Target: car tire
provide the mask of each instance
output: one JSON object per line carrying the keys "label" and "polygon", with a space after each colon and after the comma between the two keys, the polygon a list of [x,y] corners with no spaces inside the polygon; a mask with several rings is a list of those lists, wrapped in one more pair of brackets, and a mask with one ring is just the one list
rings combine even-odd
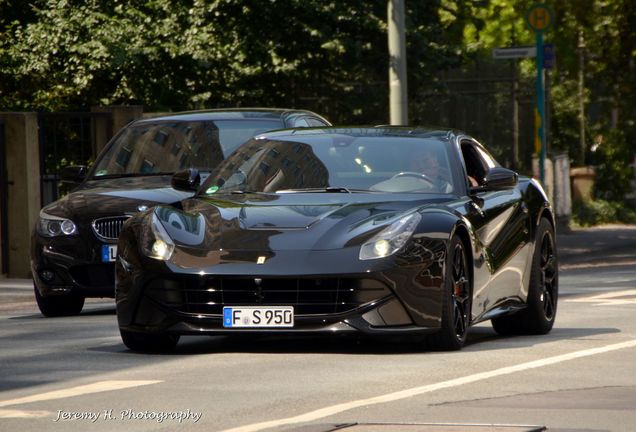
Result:
{"label": "car tire", "polygon": [[49,317],[56,317],[77,315],[82,311],[85,300],[85,298],[81,296],[71,295],[42,296],[36,286],[34,286],[34,291],[37,304],[39,309],[44,316]]}
{"label": "car tire", "polygon": [[472,300],[472,294],[467,255],[464,244],[459,237],[455,236],[450,241],[449,251],[447,255],[444,286],[442,298],[441,329],[427,338],[428,347],[435,350],[451,351],[461,349],[465,343],[470,323]]}
{"label": "car tire", "polygon": [[177,344],[180,338],[180,335],[165,334],[167,333],[153,334],[132,332],[121,329],[120,330],[121,337],[123,342],[130,350],[144,352],[163,353],[172,351]]}
{"label": "car tire", "polygon": [[526,308],[514,314],[491,319],[494,330],[501,335],[513,335],[518,334],[535,335],[546,334],[551,331],[556,317],[558,294],[558,268],[554,228],[547,219],[542,218],[537,228],[535,244],[535,250],[533,256],[527,302]]}

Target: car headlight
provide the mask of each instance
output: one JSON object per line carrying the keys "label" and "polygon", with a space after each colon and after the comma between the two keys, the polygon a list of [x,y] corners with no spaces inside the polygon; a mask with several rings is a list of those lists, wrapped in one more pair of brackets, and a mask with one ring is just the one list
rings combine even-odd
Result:
{"label": "car headlight", "polygon": [[142,250],[148,257],[160,260],[169,260],[174,252],[175,245],[156,214],[153,212],[150,216],[151,218],[150,229],[145,231],[142,240]]}
{"label": "car headlight", "polygon": [[398,251],[407,241],[412,235],[421,219],[420,213],[412,213],[399,219],[377,234],[361,246],[359,257],[360,260],[365,260],[383,258],[391,255]]}
{"label": "car headlight", "polygon": [[48,214],[42,211],[41,210],[37,224],[37,231],[40,235],[48,237],[67,236],[77,234],[77,228],[75,224],[72,220]]}

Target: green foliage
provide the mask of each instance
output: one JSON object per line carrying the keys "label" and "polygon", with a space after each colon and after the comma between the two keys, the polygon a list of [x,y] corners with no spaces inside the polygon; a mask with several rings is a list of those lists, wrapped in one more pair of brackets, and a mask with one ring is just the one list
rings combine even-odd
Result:
{"label": "green foliage", "polygon": [[[569,155],[578,156],[580,152],[580,130],[578,90],[578,85],[576,81],[572,80],[564,80],[555,84],[550,88],[551,92],[550,96],[552,104],[551,109],[551,148],[555,151],[567,151]],[[581,165],[582,157],[581,160],[577,165]]]}
{"label": "green foliage", "polygon": [[619,223],[632,224],[636,223],[636,209],[633,205],[620,201],[595,200],[587,203],[579,202],[574,202],[572,212],[572,223],[579,226],[591,226],[604,224]]}
{"label": "green foliage", "polygon": [[[631,0],[588,0],[566,1],[544,0],[553,12],[554,24],[544,35],[544,42],[554,44],[556,55],[556,67],[547,72],[548,82],[550,122],[548,139],[550,150],[567,150],[576,164],[583,164],[585,155],[580,146],[581,127],[579,117],[579,71],[583,71],[583,88],[582,101],[584,105],[586,152],[592,146],[596,135],[607,135],[611,129],[619,129],[624,132],[632,153],[636,153],[636,127],[633,120],[636,116],[636,34],[636,10]],[[492,48],[508,46],[534,45],[534,33],[529,30],[525,22],[525,13],[536,0],[491,0],[473,11],[478,22],[465,26],[465,45],[475,51],[481,50],[485,57]],[[522,76],[531,77],[536,74],[535,61],[530,59],[518,61]],[[442,4],[457,5],[465,2],[448,0]]]}
{"label": "green foliage", "polygon": [[[607,181],[623,181],[625,177],[625,165],[636,151],[636,134],[634,130],[634,115],[636,111],[636,81],[634,60],[636,51],[636,39],[634,32],[636,25],[636,10],[630,0],[583,0],[575,2],[554,2],[557,19],[553,38],[557,54],[557,69],[554,75],[552,94],[554,116],[558,119],[558,127],[552,133],[561,148],[569,148],[571,157],[579,164],[584,163],[585,155],[579,148],[580,127],[574,107],[579,105],[578,89],[579,71],[583,71],[585,118],[586,148],[588,152],[598,135],[605,135],[604,165],[600,170],[619,169],[615,176],[607,172]],[[601,177],[601,196],[614,196],[620,200],[619,194],[607,193],[611,187],[604,186]],[[607,149],[615,144],[619,148]],[[615,163],[606,158],[615,158]]]}
{"label": "green foliage", "polygon": [[622,131],[614,129],[603,140],[596,150],[594,156],[596,168],[596,174],[594,186],[594,196],[609,200],[619,200],[623,199],[626,193],[631,190],[631,181],[633,177],[632,169],[629,165],[633,156],[624,134]]}
{"label": "green foliage", "polygon": [[[87,2],[82,0],[36,0],[21,13],[14,12],[0,17],[0,110],[72,110],[87,109],[94,105],[139,104],[150,110],[175,110],[225,106],[287,106],[314,109],[341,123],[378,123],[387,121],[388,84],[387,0],[334,2],[319,0],[255,1],[241,0],[112,0]],[[438,2],[407,2],[409,81],[413,90],[432,80],[439,70],[458,63],[461,57],[463,27],[468,21],[467,9],[461,9],[453,20],[441,21]],[[0,5],[0,11],[14,9]]]}
{"label": "green foliage", "polygon": [[[0,0],[0,111],[23,110],[39,111],[86,110],[96,105],[139,104],[148,112],[234,106],[284,106],[313,109],[339,124],[384,123],[388,120],[388,93],[387,0],[258,0],[29,0]],[[575,165],[585,161],[580,147],[579,72],[583,70],[586,146],[587,153],[598,135],[607,137],[599,153],[598,196],[620,200],[627,186],[627,164],[636,152],[636,13],[632,0],[586,0],[568,1],[544,0],[554,13],[555,22],[543,37],[556,48],[556,67],[548,72],[549,150],[567,150]],[[510,141],[494,133],[511,130],[508,85],[498,86],[492,99],[478,97],[486,90],[477,81],[471,89],[452,92],[445,80],[451,71],[480,70],[494,47],[534,45],[534,35],[525,22],[525,13],[537,0],[438,0],[430,1],[406,1],[409,110],[412,122],[427,124],[436,114],[450,126],[460,118],[474,118],[469,125],[504,162],[510,157]],[[522,83],[533,81],[536,73],[534,59],[516,61]],[[520,118],[521,134],[530,135],[534,118]],[[519,104],[527,107],[535,101],[521,90]],[[511,63],[499,62],[500,71]]]}

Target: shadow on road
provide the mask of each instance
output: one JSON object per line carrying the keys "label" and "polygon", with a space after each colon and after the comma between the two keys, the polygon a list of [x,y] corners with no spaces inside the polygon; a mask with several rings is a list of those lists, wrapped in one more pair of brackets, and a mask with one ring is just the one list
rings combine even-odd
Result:
{"label": "shadow on road", "polygon": [[[87,309],[83,310],[79,316],[97,316],[116,315],[116,310],[114,306],[104,306],[99,308],[91,309]],[[7,318],[9,320],[27,320],[40,319],[51,320],[52,324],[56,320],[64,319],[69,317],[44,317],[41,313],[37,312],[32,314],[16,316],[12,316]]]}
{"label": "shadow on road", "polygon": [[[167,356],[196,355],[232,353],[279,354],[283,353],[298,354],[325,354],[368,355],[418,355],[437,352],[428,349],[424,341],[401,338],[390,339],[380,338],[330,337],[270,336],[187,336],[182,338],[173,352],[165,354],[149,354],[130,351],[122,343],[111,345],[102,345],[88,350],[101,351],[138,356]],[[480,326],[471,328],[464,351],[486,351],[512,349],[527,347],[560,340],[570,340],[620,332],[615,328],[555,328],[549,335],[527,336],[500,336],[489,327]]]}

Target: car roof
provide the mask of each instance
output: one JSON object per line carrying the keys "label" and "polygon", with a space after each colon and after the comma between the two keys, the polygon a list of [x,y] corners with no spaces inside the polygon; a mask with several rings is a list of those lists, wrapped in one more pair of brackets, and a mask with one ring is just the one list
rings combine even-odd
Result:
{"label": "car roof", "polygon": [[279,119],[297,116],[309,116],[318,118],[329,124],[331,124],[321,116],[311,111],[298,109],[274,108],[232,108],[228,109],[214,109],[169,113],[161,115],[154,115],[150,117],[138,120],[134,123],[143,123],[161,121],[190,121],[213,120],[252,119]]}
{"label": "car roof", "polygon": [[441,141],[451,141],[451,137],[467,134],[451,129],[435,128],[431,128],[415,126],[386,126],[381,126],[324,127],[314,128],[302,128],[286,129],[259,134],[258,138],[271,139],[280,139],[316,136],[348,136],[356,138],[361,137],[394,137],[435,139]]}

